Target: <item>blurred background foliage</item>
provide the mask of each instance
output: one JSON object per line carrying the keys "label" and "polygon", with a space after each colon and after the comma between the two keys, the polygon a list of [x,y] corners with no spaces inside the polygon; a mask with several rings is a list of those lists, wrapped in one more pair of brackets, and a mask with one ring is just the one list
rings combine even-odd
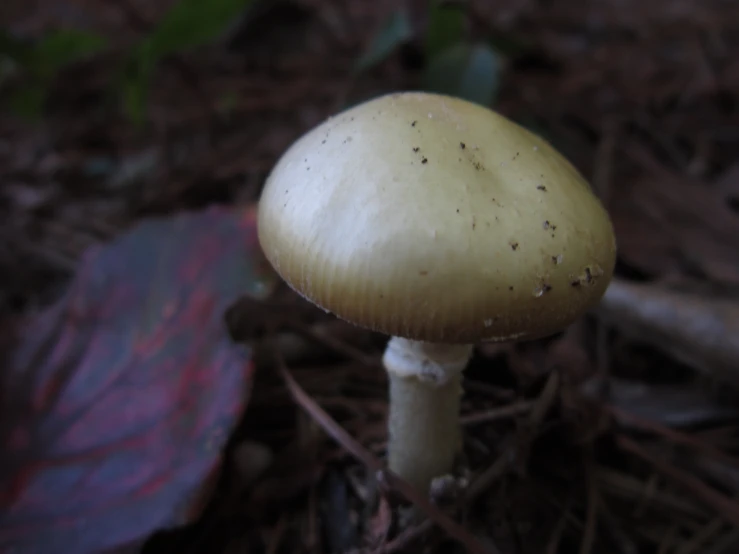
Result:
{"label": "blurred background foliage", "polygon": [[[111,93],[118,97],[127,116],[141,124],[146,108],[146,100],[152,74],[164,58],[208,45],[221,38],[228,28],[244,17],[258,0],[178,0],[153,28],[130,47],[120,70],[120,79],[115,82]],[[498,45],[493,37],[470,42],[468,15],[464,4],[436,0],[428,3],[428,24],[423,37],[424,68],[422,82],[425,90],[455,95],[489,106],[495,101],[502,61],[497,50]],[[0,36],[0,53],[2,57],[3,81],[14,81],[5,94],[6,103],[18,114],[30,118],[41,117],[53,78],[67,66],[101,52],[108,46],[105,36],[79,30],[68,29],[55,31],[30,41],[19,39],[4,31]],[[367,49],[356,62],[355,72],[364,72],[382,62],[418,36],[405,10],[401,7],[390,14],[377,31]]]}
{"label": "blurred background foliage", "polygon": [[[179,0],[166,13],[153,29],[131,46],[120,71],[121,76],[112,93],[119,95],[126,114],[137,122],[141,122],[145,109],[146,98],[152,73],[163,58],[176,54],[181,54],[210,43],[222,35],[227,26],[231,24],[246,11],[253,0],[214,0],[206,2],[198,0]],[[20,82],[12,91],[8,103],[18,113],[27,117],[38,118],[42,115],[44,104],[52,80],[65,66],[88,58],[106,48],[107,42],[106,37],[94,33],[68,29],[52,32],[38,39],[28,42],[17,39],[5,32],[0,37],[0,53],[5,71],[5,78],[18,74]]]}

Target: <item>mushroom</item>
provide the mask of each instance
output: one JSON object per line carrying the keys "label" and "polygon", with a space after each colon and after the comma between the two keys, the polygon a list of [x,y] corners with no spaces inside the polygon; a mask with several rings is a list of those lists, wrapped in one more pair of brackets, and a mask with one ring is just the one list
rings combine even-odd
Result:
{"label": "mushroom", "polygon": [[333,116],[298,139],[277,162],[264,186],[258,210],[258,237],[268,260],[283,279],[304,298],[350,323],[391,336],[383,357],[390,389],[388,468],[418,489],[426,492],[433,479],[450,473],[461,448],[460,409],[462,374],[478,341],[530,340],[557,333],[579,317],[603,295],[614,270],[616,247],[614,233],[607,212],[577,170],[546,141],[490,109],[456,98],[431,93],[403,92],[372,99]]}

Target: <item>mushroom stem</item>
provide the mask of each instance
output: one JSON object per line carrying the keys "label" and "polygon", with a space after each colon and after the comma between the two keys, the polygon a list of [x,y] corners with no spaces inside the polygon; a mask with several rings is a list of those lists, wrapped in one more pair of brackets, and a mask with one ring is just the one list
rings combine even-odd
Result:
{"label": "mushroom stem", "polygon": [[453,345],[421,342],[394,337],[388,343],[383,359],[390,381],[390,394],[388,460],[389,469],[425,494],[434,478],[450,473],[461,447],[461,434],[459,422],[460,401],[462,394],[462,374],[472,354],[473,345]]}

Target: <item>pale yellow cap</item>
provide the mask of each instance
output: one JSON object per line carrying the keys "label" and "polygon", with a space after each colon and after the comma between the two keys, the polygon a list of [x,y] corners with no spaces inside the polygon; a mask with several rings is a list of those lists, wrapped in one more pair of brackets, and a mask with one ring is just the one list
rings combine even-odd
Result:
{"label": "pale yellow cap", "polygon": [[481,106],[451,97],[424,93],[400,93],[376,98],[332,117],[297,140],[280,159],[266,181],[258,211],[259,238],[265,254],[281,277],[302,296],[350,323],[391,335],[433,342],[461,343],[543,337],[563,329],[602,297],[614,270],[616,247],[614,233],[607,213],[578,171],[547,142],[509,120]]}

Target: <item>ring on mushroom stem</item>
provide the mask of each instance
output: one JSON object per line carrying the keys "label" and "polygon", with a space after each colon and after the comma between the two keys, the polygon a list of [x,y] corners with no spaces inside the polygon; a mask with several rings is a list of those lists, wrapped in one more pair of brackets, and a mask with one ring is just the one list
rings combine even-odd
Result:
{"label": "ring on mushroom stem", "polygon": [[614,270],[616,251],[614,232],[607,212],[578,171],[546,141],[487,108],[456,98],[436,94],[408,92],[377,97],[330,118],[298,139],[282,156],[267,179],[259,204],[258,231],[264,254],[284,280],[303,297],[350,323],[392,336],[383,359],[390,381],[388,467],[417,488],[426,491],[432,479],[450,472],[461,445],[459,418],[462,373],[477,341],[531,340],[556,333],[579,317],[602,297]]}

